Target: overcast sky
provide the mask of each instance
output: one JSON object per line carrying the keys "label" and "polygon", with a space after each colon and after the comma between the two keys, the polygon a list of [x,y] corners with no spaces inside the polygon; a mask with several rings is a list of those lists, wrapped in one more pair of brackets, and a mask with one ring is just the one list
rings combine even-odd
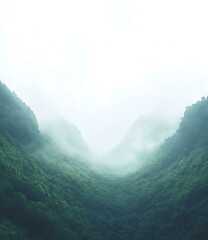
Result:
{"label": "overcast sky", "polygon": [[66,0],[0,0],[0,79],[19,95],[37,114],[38,120],[49,115],[49,110],[53,109],[61,114],[71,122],[78,126],[87,142],[98,149],[109,150],[120,142],[133,122],[141,115],[159,113],[167,116],[171,119],[176,119],[180,117],[185,107],[201,98],[208,95],[208,35],[207,31],[208,15],[208,6],[207,1],[176,0],[172,1],[162,0],[155,1],[151,0],[78,0],[74,1]]}

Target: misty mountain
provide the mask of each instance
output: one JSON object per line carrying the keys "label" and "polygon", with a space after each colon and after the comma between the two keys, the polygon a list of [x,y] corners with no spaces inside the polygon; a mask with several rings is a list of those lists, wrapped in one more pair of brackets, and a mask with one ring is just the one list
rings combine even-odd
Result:
{"label": "misty mountain", "polygon": [[157,149],[167,137],[171,136],[176,127],[163,117],[154,115],[150,115],[148,116],[142,116],[134,122],[134,123],[130,128],[123,141],[115,148],[111,151],[106,154],[101,158],[100,163],[106,172],[110,172],[114,174],[121,175],[132,173],[138,170]]}
{"label": "misty mountain", "polygon": [[[99,204],[97,199],[108,191],[102,177],[98,176],[81,160],[64,152],[49,138],[40,132],[36,119],[32,111],[13,93],[12,94],[5,85],[0,83],[1,114],[0,121],[1,126],[0,131],[0,202],[1,206],[0,213],[0,239],[38,240],[43,239],[58,239],[62,240],[67,239],[85,239],[89,237],[95,239],[91,215],[95,215],[96,208]],[[105,201],[99,200],[100,203]]]}
{"label": "misty mountain", "polygon": [[51,138],[52,141],[58,146],[62,149],[62,151],[71,156],[82,158],[83,160],[87,158],[92,158],[93,154],[90,150],[85,142],[81,133],[77,127],[73,124],[69,122],[62,117],[58,116],[53,116],[51,119],[46,121],[41,125],[41,129],[44,134]]}
{"label": "misty mountain", "polygon": [[34,139],[38,138],[39,134],[38,124],[35,116],[31,109],[20,99],[17,97],[15,93],[12,94],[8,88],[0,81],[0,127],[1,131],[7,132],[10,135],[15,138],[20,142],[30,144]]}
{"label": "misty mountain", "polygon": [[[154,150],[146,159],[146,163],[137,172],[118,178],[108,178],[92,170],[87,163],[80,158],[63,150],[58,143],[48,137],[40,130],[34,114],[15,94],[10,92],[4,84],[0,83],[0,219],[0,239],[9,240],[97,240],[134,240],[138,239],[145,240],[206,240],[208,233],[208,99],[204,98],[186,109],[178,129],[173,136],[166,139],[162,145],[155,150],[155,146],[159,143],[162,136],[157,137],[166,127],[159,124],[153,125],[149,132],[143,128],[146,124],[147,130],[152,123],[145,120],[140,120],[133,126],[125,140],[115,151],[122,151],[118,148],[125,148],[135,137],[138,128],[139,139],[154,139],[152,148],[147,148],[148,152]],[[68,131],[68,123],[64,123],[58,129],[57,139],[66,138],[73,139],[77,136],[77,145],[81,144],[80,136],[76,129],[71,130],[71,124]],[[55,137],[56,131],[50,134]],[[74,143],[74,139],[71,144],[75,147]]]}
{"label": "misty mountain", "polygon": [[[129,208],[135,211],[133,228],[137,228],[136,239],[205,239],[208,232],[208,162],[208,98],[204,98],[191,106],[187,107],[178,129],[174,135],[166,140],[162,146],[158,150],[151,158],[151,163],[148,163],[140,173],[135,174],[125,179],[125,189],[122,191],[127,191],[130,197],[124,199],[129,202]],[[120,191],[120,199],[122,194]]]}

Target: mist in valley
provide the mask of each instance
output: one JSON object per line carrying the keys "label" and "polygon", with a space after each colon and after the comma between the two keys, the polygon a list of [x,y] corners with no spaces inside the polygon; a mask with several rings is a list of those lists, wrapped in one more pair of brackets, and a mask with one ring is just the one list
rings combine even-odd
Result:
{"label": "mist in valley", "polygon": [[43,121],[40,125],[41,132],[51,140],[54,144],[58,146],[63,153],[70,157],[76,158],[86,163],[96,172],[106,175],[124,176],[136,172],[146,164],[148,163],[150,158],[164,142],[167,138],[172,136],[175,132],[178,126],[178,122],[171,122],[171,120],[161,116],[155,115],[143,116],[136,120],[133,125],[129,128],[127,133],[120,143],[109,151],[100,151],[93,148],[85,142],[84,138],[80,130],[76,126],[60,116],[51,114],[49,119]]}
{"label": "mist in valley", "polygon": [[0,5],[0,79],[33,109],[37,117],[41,130],[47,135],[67,154],[87,160],[95,170],[124,175],[135,171],[142,166],[164,141],[174,133],[186,107],[207,94],[208,82],[207,60],[208,50],[207,43],[208,37],[205,33],[207,18],[206,8],[203,1],[197,4],[187,1],[177,1],[173,3],[149,1],[145,2],[129,1],[78,1],[74,3],[70,1],[37,1],[33,3],[23,0],[17,2],[12,0],[7,1],[1,0]]}
{"label": "mist in valley", "polygon": [[208,35],[206,30],[208,21],[207,2],[203,0],[194,1],[182,0],[169,1],[161,0],[156,1],[116,0],[38,0],[34,1],[22,0],[0,0],[0,206],[0,239],[37,240],[158,240],[166,239],[177,240],[207,240],[208,232],[208,76]]}

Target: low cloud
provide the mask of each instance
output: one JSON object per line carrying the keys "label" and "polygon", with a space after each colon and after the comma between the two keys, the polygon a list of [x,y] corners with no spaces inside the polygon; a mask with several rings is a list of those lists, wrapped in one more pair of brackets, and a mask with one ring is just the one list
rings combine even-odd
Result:
{"label": "low cloud", "polygon": [[109,151],[121,142],[131,125],[142,115],[155,114],[166,114],[170,120],[178,121],[182,115],[186,106],[191,104],[204,96],[208,96],[208,65],[207,61],[208,49],[208,36],[204,30],[208,21],[205,2],[197,3],[177,0],[173,3],[161,1],[155,2],[151,0],[145,1],[97,1],[91,0],[87,2],[82,0],[75,2],[62,0],[58,1],[43,0],[34,2],[23,0],[18,1],[10,0],[1,0],[0,5],[0,53],[0,79],[19,95],[35,112],[39,121],[50,116],[51,109],[62,115],[70,122],[78,126],[86,142],[94,148],[104,151]]}

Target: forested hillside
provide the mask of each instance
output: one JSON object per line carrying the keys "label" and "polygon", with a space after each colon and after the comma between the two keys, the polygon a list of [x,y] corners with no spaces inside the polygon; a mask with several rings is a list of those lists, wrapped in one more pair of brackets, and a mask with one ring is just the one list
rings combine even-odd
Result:
{"label": "forested hillside", "polygon": [[103,240],[167,240],[206,240],[208,233],[208,99],[204,98],[195,104],[187,108],[178,130],[171,138],[167,139],[155,154],[149,158],[144,166],[136,173],[120,178],[111,178],[99,174],[91,170],[87,162],[62,151],[60,147],[46,135],[40,132],[34,113],[13,93],[2,83],[0,83],[0,213],[0,239],[9,240]]}
{"label": "forested hillside", "polygon": [[0,88],[1,96],[0,94],[1,113],[0,122],[1,126],[0,139],[0,175],[1,179],[0,188],[0,201],[1,205],[0,214],[0,239],[86,239],[88,235],[90,239],[93,239],[94,232],[92,223],[90,221],[90,206],[96,209],[97,199],[102,197],[107,188],[102,186],[103,180],[89,169],[84,162],[73,159],[66,155],[47,138],[40,134],[35,117],[31,110],[19,99],[13,94],[1,83]]}

